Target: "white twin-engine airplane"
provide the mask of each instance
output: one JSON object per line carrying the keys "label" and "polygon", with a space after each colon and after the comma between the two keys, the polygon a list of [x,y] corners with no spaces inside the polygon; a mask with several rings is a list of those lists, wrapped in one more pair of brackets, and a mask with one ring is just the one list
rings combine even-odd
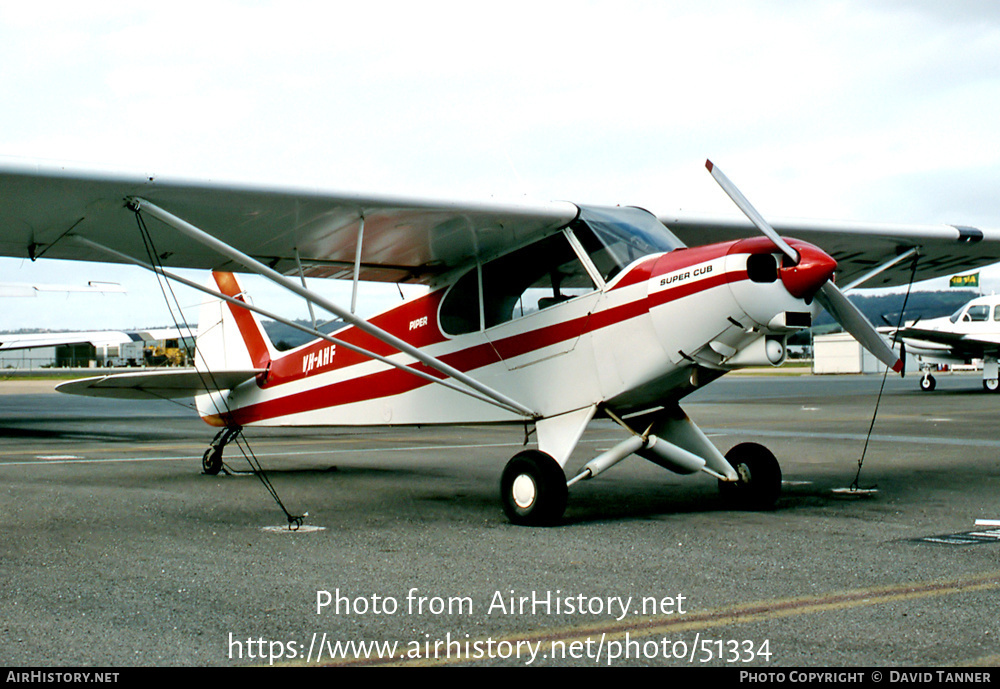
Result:
{"label": "white twin-engine airplane", "polygon": [[[223,447],[246,425],[401,425],[503,423],[534,425],[537,447],[515,454],[501,474],[501,499],[508,518],[518,524],[551,524],[563,515],[570,485],[598,475],[633,454],[682,474],[704,472],[719,479],[721,491],[740,507],[771,507],[780,494],[781,472],[775,457],[762,446],[744,442],[723,455],[680,408],[680,400],[733,368],[784,363],[787,335],[810,325],[821,304],[870,351],[896,371],[902,363],[832,280],[836,269],[841,280],[905,284],[917,255],[927,277],[1000,261],[1000,233],[972,228],[789,221],[774,226],[800,239],[784,239],[760,216],[711,162],[708,169],[750,220],[655,215],[636,208],[579,206],[563,203],[524,206],[430,202],[117,176],[29,166],[0,166],[0,250],[3,254],[131,262],[199,288],[214,298],[202,308],[197,345],[197,373],[125,374],[63,384],[62,392],[128,397],[196,395],[198,411],[207,422],[222,428],[202,460],[206,472],[220,471]],[[347,322],[342,329],[289,352],[276,352],[258,323],[257,315],[290,322],[248,303],[232,271],[251,271],[267,277]],[[304,277],[351,278],[355,283],[376,280],[425,284],[430,290],[370,319],[308,290]],[[623,441],[567,473],[573,451],[594,417],[612,418],[627,431]],[[206,288],[169,272],[171,266],[213,269],[213,285]]]}
{"label": "white twin-engine airplane", "polygon": [[957,364],[969,364],[974,359],[983,359],[983,388],[991,392],[1000,391],[1000,366],[997,361],[1000,354],[1000,296],[992,295],[975,298],[968,302],[949,317],[945,317],[914,321],[895,331],[896,336],[901,342],[901,359],[907,352],[919,356],[923,373],[920,382],[921,391],[934,391],[937,382],[929,370],[932,363]]}

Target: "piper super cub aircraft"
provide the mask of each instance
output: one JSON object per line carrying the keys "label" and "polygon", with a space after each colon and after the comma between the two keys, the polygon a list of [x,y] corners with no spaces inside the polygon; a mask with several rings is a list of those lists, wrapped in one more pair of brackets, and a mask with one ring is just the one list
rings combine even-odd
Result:
{"label": "piper super cub aircraft", "polygon": [[[213,269],[213,287],[197,286],[213,297],[200,316],[196,372],[123,374],[64,384],[63,392],[127,397],[196,395],[198,411],[207,422],[221,428],[202,461],[207,472],[220,470],[223,447],[246,425],[533,424],[538,445],[511,458],[500,479],[503,510],[515,524],[544,524],[561,518],[570,485],[598,475],[633,453],[678,473],[708,472],[735,504],[752,508],[771,506],[779,495],[782,474],[773,454],[757,444],[739,444],[724,457],[678,406],[683,397],[736,367],[782,364],[788,334],[809,327],[821,304],[870,351],[896,371],[902,366],[892,350],[832,281],[839,262],[840,280],[906,283],[917,255],[927,277],[1000,261],[1000,232],[957,226],[912,226],[788,221],[773,226],[798,238],[785,240],[758,214],[719,170],[707,164],[714,177],[750,220],[661,215],[634,208],[580,206],[567,203],[528,205],[445,203],[121,176],[21,164],[0,166],[0,252],[6,255],[131,262],[194,286],[166,269],[172,266]],[[233,274],[234,269],[261,274],[347,322],[345,328],[286,353],[276,353],[256,320],[257,315],[288,321],[249,304]],[[374,280],[425,284],[429,291],[368,320],[306,289],[303,277],[351,278],[355,283]],[[619,444],[568,472],[571,455],[588,424],[597,416],[613,418],[628,434]]]}
{"label": "piper super cub aircraft", "polygon": [[969,363],[974,359],[983,359],[983,388],[994,393],[1000,390],[1000,366],[997,361],[1000,354],[1000,296],[992,295],[973,299],[961,307],[952,316],[912,322],[895,331],[896,338],[901,340],[901,359],[908,352],[920,357],[923,374],[920,381],[920,390],[933,391],[936,386],[936,380],[930,372],[930,363],[963,364]]}

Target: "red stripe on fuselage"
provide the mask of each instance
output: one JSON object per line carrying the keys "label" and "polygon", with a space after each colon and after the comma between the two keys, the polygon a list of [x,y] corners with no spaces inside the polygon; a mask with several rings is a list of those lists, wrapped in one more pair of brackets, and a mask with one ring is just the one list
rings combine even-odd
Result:
{"label": "red stripe on fuselage", "polygon": [[[577,318],[498,340],[475,345],[438,357],[441,361],[463,372],[469,372],[500,361],[497,355],[509,359],[644,315],[653,307],[725,284],[747,279],[746,270],[713,275],[640,297],[629,302]],[[231,412],[230,421],[242,425],[315,410],[402,394],[432,383],[401,370],[393,368],[239,408]],[[648,280],[653,272],[658,276],[725,256],[732,242],[693,249],[680,250],[638,264],[633,268]],[[436,320],[437,307],[444,292],[440,290],[404,306],[423,304],[423,310],[407,309],[409,313],[433,314],[429,319],[436,333],[440,333]],[[386,354],[397,353],[394,349],[352,328],[336,335],[345,339],[355,332],[374,341],[366,342],[371,350]],[[272,366],[268,387],[282,377],[273,375],[279,370],[279,358]],[[624,275],[613,289],[640,282]],[[435,375],[440,375],[419,362],[410,366]],[[351,366],[365,358],[352,354]],[[445,337],[425,336],[427,340],[445,341]],[[300,366],[301,358],[296,358],[293,363]],[[407,333],[394,332],[403,338]],[[402,319],[392,318],[398,324]]]}
{"label": "red stripe on fuselage", "polygon": [[[366,362],[370,358],[344,347],[336,347],[332,357],[328,356],[332,344],[325,340],[316,340],[276,358],[262,387],[270,388],[320,373],[344,368]],[[371,319],[371,323],[395,335],[415,347],[425,347],[447,340],[438,325],[437,318],[438,306],[445,290],[440,290],[400,305]],[[355,327],[346,327],[332,334],[337,339],[382,356],[389,356],[399,353],[396,349],[375,337]],[[322,364],[315,363],[320,355],[325,355]]]}

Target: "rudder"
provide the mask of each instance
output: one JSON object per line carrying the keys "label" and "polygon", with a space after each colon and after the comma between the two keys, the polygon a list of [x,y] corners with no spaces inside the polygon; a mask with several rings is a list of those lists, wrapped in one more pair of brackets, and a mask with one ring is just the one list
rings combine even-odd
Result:
{"label": "rudder", "polygon": [[[255,313],[228,302],[213,299],[202,303],[200,311],[195,360],[197,369],[207,371],[266,369],[277,354]],[[233,273],[212,272],[212,286],[220,292],[239,301],[244,301],[243,292]]]}

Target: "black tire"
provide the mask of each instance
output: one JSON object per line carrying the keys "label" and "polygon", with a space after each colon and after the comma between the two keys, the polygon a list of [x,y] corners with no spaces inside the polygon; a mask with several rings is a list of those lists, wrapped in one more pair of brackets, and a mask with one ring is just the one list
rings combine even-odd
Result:
{"label": "black tire", "polygon": [[203,474],[216,475],[220,472],[223,463],[222,458],[222,449],[212,446],[207,449],[203,456],[202,462]]}
{"label": "black tire", "polygon": [[560,465],[549,454],[536,450],[527,450],[516,455],[506,464],[501,479],[501,500],[505,514],[511,522],[518,525],[533,526],[551,525],[561,518],[566,508],[568,493],[565,475]]}
{"label": "black tire", "polygon": [[930,375],[926,375],[920,379],[920,388],[922,391],[929,392],[934,390],[936,386],[936,381],[934,377]]}
{"label": "black tire", "polygon": [[720,493],[726,501],[740,509],[761,510],[772,509],[780,496],[782,479],[780,467],[774,455],[764,446],[754,443],[743,443],[731,449],[726,455],[727,460],[740,476],[737,482],[719,481]]}

